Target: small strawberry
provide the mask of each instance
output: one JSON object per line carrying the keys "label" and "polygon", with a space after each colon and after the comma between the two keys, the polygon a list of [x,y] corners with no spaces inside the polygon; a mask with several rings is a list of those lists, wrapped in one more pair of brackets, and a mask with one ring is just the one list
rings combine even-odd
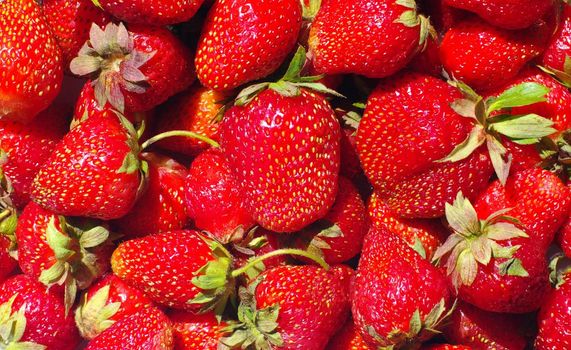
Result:
{"label": "small strawberry", "polygon": [[21,270],[49,287],[57,285],[64,286],[65,290],[65,305],[68,311],[75,301],[77,289],[85,289],[109,268],[109,259],[112,251],[108,229],[93,222],[84,222],[80,219],[76,219],[76,223],[42,208],[31,201],[26,207],[19,218],[16,236],[18,247],[18,259]]}
{"label": "small strawberry", "polygon": [[568,4],[564,4],[561,16],[561,22],[555,34],[551,38],[550,42],[541,58],[540,63],[558,78],[568,85],[571,84],[571,6]]}
{"label": "small strawberry", "polygon": [[222,330],[227,326],[227,322],[219,322],[214,313],[207,313],[202,315],[198,315],[188,312],[176,310],[167,315],[173,323],[175,350],[217,350],[221,338],[227,334]]}
{"label": "small strawberry", "polygon": [[331,339],[328,344],[325,350],[372,350],[374,349],[366,344],[355,325],[352,319],[349,319],[345,324],[342,329],[335,334]]}
{"label": "small strawberry", "polygon": [[161,350],[174,350],[174,344],[172,324],[162,311],[154,307],[149,307],[119,320],[88,343],[86,350],[140,350],[144,349]]}
{"label": "small strawberry", "polygon": [[538,316],[538,321],[539,333],[535,342],[535,349],[540,350],[563,350],[571,347],[571,273],[568,272],[563,278],[560,285],[556,289],[552,291],[550,295],[542,306]]}
{"label": "small strawberry", "polygon": [[117,18],[130,23],[138,23],[146,25],[160,26],[185,22],[192,18],[205,0],[132,0],[127,3],[119,0],[98,0],[98,2],[103,9]]}
{"label": "small strawberry", "polygon": [[40,6],[33,0],[4,0],[0,4],[0,51],[4,53],[0,55],[0,65],[2,69],[0,84],[0,119],[7,119],[19,122],[27,122],[31,120],[40,112],[48,107],[59,93],[63,77],[61,53],[42,15]]}
{"label": "small strawberry", "polygon": [[245,208],[243,197],[239,190],[239,186],[223,153],[218,149],[211,149],[200,154],[192,163],[189,170],[189,174],[185,181],[186,201],[188,216],[194,221],[194,225],[198,228],[207,231],[224,243],[241,239],[244,233],[254,226],[255,222]]}
{"label": "small strawberry", "polygon": [[150,234],[181,229],[185,226],[187,220],[184,195],[185,191],[185,180],[187,173],[186,168],[173,159],[154,153],[142,153],[141,157],[148,165],[146,189],[129,213],[114,222],[119,232],[130,238],[138,237]]}
{"label": "small strawberry", "polygon": [[[174,130],[185,130],[201,134],[215,141],[219,141],[219,128],[220,124],[217,120],[218,116],[223,110],[223,101],[229,98],[229,94],[205,88],[199,85],[195,85],[194,87],[176,96],[167,102],[161,109],[156,118],[157,122],[156,129],[158,134]],[[184,137],[171,137],[156,144],[161,148],[188,156],[195,156],[210,147],[210,145],[202,141],[196,139]]]}
{"label": "small strawberry", "polygon": [[523,29],[531,26],[542,18],[549,10],[554,8],[556,0],[516,0],[507,2],[500,0],[445,0],[444,3],[450,6],[474,12],[494,26],[507,29]]}
{"label": "small strawberry", "polygon": [[[367,344],[372,347],[393,347],[397,349],[406,346],[414,347],[438,333],[443,321],[451,310],[451,296],[445,276],[436,268],[409,247],[397,236],[383,228],[372,228],[366,236],[352,290],[352,310],[356,326]],[[394,312],[397,307],[399,312]]]}
{"label": "small strawberry", "polygon": [[222,338],[219,349],[236,349],[245,348],[251,344],[252,349],[292,349],[319,350],[324,348],[329,340],[344,323],[349,314],[349,301],[343,283],[338,279],[336,269],[327,270],[316,266],[279,266],[266,271],[250,284],[248,290],[244,288],[240,291],[241,301],[238,311],[238,317],[241,323],[229,326],[224,330],[233,331],[232,335]]}
{"label": "small strawberry", "polygon": [[405,66],[423,46],[430,30],[430,25],[428,19],[417,14],[417,6],[414,0],[401,1],[391,0],[369,0],[356,2],[349,0],[324,0],[312,25],[309,38],[309,45],[313,63],[317,72],[328,74],[351,73],[358,74],[373,78],[381,78],[394,74]]}
{"label": "small strawberry", "polygon": [[84,294],[79,305],[75,311],[75,322],[83,338],[90,340],[94,338],[118,321],[124,318],[134,314],[144,309],[152,307],[152,302],[144,296],[142,292],[129,286],[113,274],[109,274],[90,287]]}
{"label": "small strawberry", "polygon": [[92,24],[89,39],[80,50],[78,56],[72,60],[70,68],[73,73],[80,76],[89,76],[92,80],[96,99],[102,109],[108,101],[115,109],[121,112],[142,112],[147,111],[164,102],[171,96],[187,88],[194,80],[191,52],[167,29],[140,25],[130,25],[129,30],[122,24],[108,23],[103,30],[96,24]]}
{"label": "small strawberry", "polygon": [[64,303],[56,292],[48,289],[33,278],[26,275],[17,275],[0,284],[0,327],[2,331],[0,335],[0,344],[7,349],[46,350],[75,350],[79,344],[80,338],[71,315],[66,314]]}
{"label": "small strawberry", "polygon": [[550,25],[542,21],[525,30],[519,31],[511,31],[494,27],[478,18],[471,18],[458,23],[445,34],[440,47],[440,56],[445,70],[455,78],[462,81],[478,91],[490,89],[509,83],[528,62],[541,54],[546,46],[546,38],[550,37],[552,29]]}
{"label": "small strawberry", "polygon": [[302,21],[301,6],[299,0],[220,0],[215,2],[206,19],[198,45],[195,62],[198,77],[203,85],[214,90],[230,90],[251,81],[266,77],[277,69],[295,47]]}
{"label": "small strawberry", "polygon": [[145,165],[139,159],[140,148],[137,142],[136,132],[130,123],[123,117],[107,118],[95,117],[87,120],[70,131],[56,147],[36,176],[31,189],[31,197],[37,203],[61,215],[94,217],[106,220],[125,216],[133,206],[142,183],[142,169]]}

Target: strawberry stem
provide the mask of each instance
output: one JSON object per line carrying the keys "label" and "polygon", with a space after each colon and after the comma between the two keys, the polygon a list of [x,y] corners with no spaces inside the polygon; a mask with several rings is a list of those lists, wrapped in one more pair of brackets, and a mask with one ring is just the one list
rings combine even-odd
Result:
{"label": "strawberry stem", "polygon": [[173,130],[156,135],[150,138],[143,143],[141,147],[145,149],[151,145],[161,140],[171,137],[179,136],[193,138],[204,142],[214,147],[218,148],[220,147],[219,143],[201,134],[189,131],[183,130]]}
{"label": "strawberry stem", "polygon": [[306,251],[297,249],[280,249],[268,253],[250,260],[247,264],[240,268],[232,271],[231,275],[235,278],[244,273],[257,264],[263,261],[272,257],[283,255],[296,255],[305,257],[311,259],[325,269],[329,270],[329,265],[320,257]]}
{"label": "strawberry stem", "polygon": [[11,215],[12,211],[10,209],[6,209],[0,213],[0,221],[6,218]]}

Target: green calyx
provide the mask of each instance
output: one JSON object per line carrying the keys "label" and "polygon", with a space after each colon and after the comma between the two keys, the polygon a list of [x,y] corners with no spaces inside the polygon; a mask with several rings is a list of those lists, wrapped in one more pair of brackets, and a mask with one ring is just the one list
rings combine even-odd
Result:
{"label": "green calyx", "polygon": [[301,73],[306,61],[306,50],[301,46],[299,46],[286,72],[282,78],[276,82],[266,82],[255,84],[244,89],[238,94],[235,101],[235,105],[240,106],[244,106],[248,104],[261,92],[266,89],[271,89],[283,96],[290,97],[300,96],[302,88],[313,90],[321,93],[328,94],[339,97],[344,97],[344,96],[318,82],[324,76],[310,76],[302,77]]}
{"label": "green calyx", "polygon": [[538,66],[542,71],[555,77],[560,83],[568,88],[571,88],[571,57],[567,56],[566,55],[564,63],[563,71],[548,67]]}
{"label": "green calyx", "polygon": [[322,219],[311,225],[317,230],[317,234],[311,236],[309,240],[306,241],[307,247],[307,252],[324,259],[324,254],[323,250],[328,250],[332,247],[327,243],[326,238],[339,238],[344,236],[342,231],[340,227],[334,223],[328,220]]}
{"label": "green calyx", "polygon": [[25,312],[26,306],[24,303],[17,311],[12,312],[13,303],[17,297],[17,294],[10,298],[10,300],[0,305],[0,348],[7,350],[43,350],[47,348],[46,346],[31,342],[20,342],[26,329],[26,322]]}
{"label": "green calyx", "polygon": [[[88,222],[81,227],[73,226],[67,222],[65,218],[52,216],[49,222],[45,233],[48,246],[52,249],[56,262],[42,272],[38,280],[49,287],[53,285],[63,285],[65,289],[64,301],[67,314],[74,302],[78,289],[85,289],[102,273],[97,266],[97,257],[94,250],[110,242],[110,234],[107,228],[99,226],[92,222]],[[60,230],[55,224],[58,219]]]}
{"label": "green calyx", "polygon": [[460,116],[474,119],[476,123],[466,139],[454,148],[450,154],[437,162],[456,162],[467,158],[478,148],[485,143],[487,147],[495,172],[502,184],[506,183],[511,165],[512,157],[501,141],[502,136],[518,144],[536,144],[543,138],[556,132],[552,121],[535,114],[513,115],[507,114],[511,108],[525,106],[545,101],[545,96],[551,91],[543,85],[529,82],[520,84],[505,91],[498,97],[483,98],[466,85],[458,81],[450,81],[449,83],[464,92],[465,98],[454,102],[451,106]]}
{"label": "green calyx", "polygon": [[527,234],[516,226],[517,219],[504,215],[512,209],[505,209],[494,213],[484,220],[480,220],[472,204],[459,192],[452,205],[447,203],[445,207],[446,218],[453,231],[444,244],[436,250],[433,260],[438,261],[447,255],[446,266],[447,274],[451,276],[453,284],[457,288],[462,285],[471,285],[476,278],[479,264],[486,266],[495,259],[501,275],[520,276],[528,276],[519,259],[512,257],[520,247],[519,245],[509,246],[501,246],[499,242],[517,238],[528,238]]}
{"label": "green calyx", "polygon": [[93,23],[91,27],[89,40],[81,48],[77,57],[73,59],[70,65],[70,71],[79,76],[91,76],[96,100],[102,109],[108,102],[117,110],[123,113],[125,109],[123,90],[134,93],[142,94],[148,89],[147,77],[139,69],[144,65],[154,56],[155,52],[149,53],[140,52],[134,49],[133,37],[127,30],[123,23],[117,24],[110,22],[104,29]]}
{"label": "green calyx", "polygon": [[539,166],[556,174],[565,182],[571,179],[571,129],[563,132],[554,140],[554,139],[545,136],[538,145],[539,150],[542,160]]}
{"label": "green calyx", "polygon": [[420,26],[420,30],[419,45],[424,49],[426,47],[426,43],[429,36],[436,37],[436,33],[435,30],[430,23],[430,21],[427,17],[418,14],[418,10],[417,5],[415,0],[396,0],[396,4],[404,7],[409,9],[402,13],[400,17],[393,22],[400,23],[407,27],[413,27]]}
{"label": "green calyx", "polygon": [[551,284],[557,289],[567,282],[571,280],[571,258],[566,257],[564,253],[559,250],[554,251],[556,252],[548,251],[549,259],[550,263],[549,264],[550,275],[549,276]]}
{"label": "green calyx", "polygon": [[87,293],[84,294],[81,303],[75,311],[75,322],[83,338],[91,340],[115,323],[116,322],[110,319],[118,312],[121,306],[121,302],[109,303],[108,305],[110,286],[107,285],[98,290],[91,298],[87,298]]}

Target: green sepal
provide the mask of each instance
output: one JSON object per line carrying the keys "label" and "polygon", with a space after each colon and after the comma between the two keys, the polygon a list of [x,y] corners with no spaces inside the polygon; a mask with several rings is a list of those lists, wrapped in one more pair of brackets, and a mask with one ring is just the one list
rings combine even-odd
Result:
{"label": "green sepal", "polygon": [[556,250],[554,254],[552,251],[553,249],[548,250],[549,262],[549,267],[550,273],[549,278],[552,285],[557,289],[569,280],[569,276],[571,276],[571,259],[565,256],[565,254],[559,250]]}
{"label": "green sepal", "polygon": [[489,128],[515,141],[520,140],[526,140],[525,143],[537,143],[540,138],[551,135],[558,131],[553,127],[554,122],[548,119],[542,117],[536,114],[528,114],[526,115],[500,115],[491,119]]}
{"label": "green sepal", "polygon": [[13,304],[18,295],[15,294],[6,302],[0,305],[0,348],[7,350],[43,350],[47,348],[46,346],[31,342],[20,342],[25,332],[27,323],[25,315],[26,306],[25,302],[17,311],[12,312]]}
{"label": "green sepal", "polygon": [[488,116],[493,112],[509,108],[525,106],[531,105],[537,103],[546,101],[546,96],[550,91],[550,89],[543,85],[532,82],[525,82],[510,88],[505,91],[497,97],[488,98],[486,102]]}
{"label": "green sepal", "polygon": [[506,184],[510,169],[513,157],[496,137],[490,136],[488,135],[486,139],[486,143],[491,162],[495,172],[498,178],[502,185]]}
{"label": "green sepal", "polygon": [[514,276],[523,277],[528,277],[529,273],[527,271],[523,266],[521,260],[516,258],[512,258],[503,262],[498,265],[499,273],[502,275]]}
{"label": "green sepal", "polygon": [[108,305],[110,286],[107,285],[98,290],[89,300],[86,293],[82,296],[82,301],[75,312],[75,322],[82,336],[87,339],[92,339],[115,323],[116,322],[110,319],[118,312],[121,306],[121,302],[109,303]]}
{"label": "green sepal", "polygon": [[301,1],[302,5],[302,16],[304,20],[312,22],[313,20],[317,14],[321,6],[322,0],[310,0],[308,5],[306,5],[304,1]]}
{"label": "green sepal", "polygon": [[418,237],[415,237],[415,242],[413,246],[412,247],[422,258],[426,259],[427,257],[426,251],[421,241]]}

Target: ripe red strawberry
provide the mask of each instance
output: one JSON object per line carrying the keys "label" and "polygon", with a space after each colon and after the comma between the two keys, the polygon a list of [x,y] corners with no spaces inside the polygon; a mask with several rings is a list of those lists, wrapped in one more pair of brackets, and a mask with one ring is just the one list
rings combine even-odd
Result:
{"label": "ripe red strawberry", "polygon": [[329,264],[336,264],[344,262],[356,256],[360,251],[364,237],[368,230],[368,224],[366,208],[355,186],[347,179],[343,177],[339,177],[339,188],[336,200],[332,208],[324,218],[317,221],[303,230],[295,236],[295,246],[301,249],[306,249],[320,255]]}
{"label": "ripe red strawberry", "polygon": [[119,0],[97,0],[103,9],[111,14],[115,17],[129,23],[137,23],[156,26],[179,23],[187,21],[194,16],[204,1],[205,0],[150,0],[136,0],[126,3]]}
{"label": "ripe red strawberry", "polygon": [[188,312],[175,310],[168,315],[173,324],[174,336],[174,350],[217,350],[220,339],[226,334],[223,330],[227,325],[225,321],[218,322],[214,313],[207,313],[202,315],[198,315]]}
{"label": "ripe red strawberry", "polygon": [[173,159],[154,153],[142,153],[141,158],[148,163],[148,173],[147,188],[127,215],[122,217],[114,222],[119,232],[130,238],[138,237],[150,234],[181,229],[187,224],[186,207],[184,196],[185,190],[185,180],[187,173],[187,169]]}
{"label": "ripe red strawberry", "polygon": [[[372,347],[392,347],[399,348],[405,345],[414,346],[430,338],[441,328],[443,319],[448,316],[451,296],[445,276],[435,267],[410,248],[397,236],[383,228],[372,228],[366,236],[352,291],[352,309],[355,323],[364,340]],[[395,313],[395,307],[400,311]]]}
{"label": "ripe red strawberry", "polygon": [[19,218],[16,234],[18,249],[18,259],[21,270],[25,273],[37,279],[48,287],[59,285],[65,287],[65,304],[68,311],[74,303],[77,289],[85,289],[109,268],[109,259],[113,249],[109,237],[109,231],[95,222],[88,222],[80,219],[70,220],[42,208],[31,201],[26,207]]}
{"label": "ripe red strawberry", "polygon": [[239,241],[248,230],[254,226],[255,222],[245,208],[243,197],[239,190],[239,186],[232,173],[230,166],[223,153],[218,149],[211,149],[200,154],[191,164],[188,176],[185,181],[186,201],[188,216],[193,220],[196,227],[210,233],[222,242]]}
{"label": "ripe red strawberry", "polygon": [[22,122],[27,122],[31,120],[40,112],[48,107],[59,93],[63,77],[61,54],[56,42],[53,38],[42,14],[40,6],[33,0],[5,0],[0,3],[0,49],[3,53],[0,57],[0,65],[2,69],[2,78],[0,82],[0,119],[7,119]]}
{"label": "ripe red strawberry", "polygon": [[539,333],[535,343],[535,349],[540,350],[561,350],[569,348],[571,344],[571,273],[567,273],[563,278],[562,284],[556,289],[552,291],[549,297],[543,305],[538,315],[538,321]]}
{"label": "ripe red strawberry", "polygon": [[61,49],[63,66],[68,70],[71,60],[76,57],[83,44],[89,39],[89,33],[92,23],[102,26],[110,22],[112,18],[106,13],[96,6],[89,0],[45,0],[43,3],[43,13],[47,23],[57,43]]}
{"label": "ripe red strawberry", "polygon": [[526,348],[527,341],[523,334],[520,320],[515,315],[494,313],[483,311],[467,303],[459,302],[451,316],[447,326],[444,331],[446,339],[452,343],[465,345],[475,349],[504,350],[522,350]]}
{"label": "ripe red strawberry", "polygon": [[513,1],[491,0],[444,0],[447,5],[474,12],[494,26],[507,29],[521,29],[529,27],[538,21],[551,9],[553,9],[556,2],[553,0],[517,0]]}
{"label": "ripe red strawberry", "polygon": [[[3,316],[0,321],[0,326],[4,331],[1,337],[3,346],[8,345],[7,349],[75,350],[79,344],[80,338],[71,314],[66,315],[64,304],[59,295],[27,275],[17,275],[5,281],[0,287],[0,308]],[[35,348],[31,343],[36,343]]]}
{"label": "ripe red strawberry", "polygon": [[342,329],[333,336],[325,349],[328,350],[373,350],[373,348],[368,346],[363,339],[357,328],[356,328],[352,319],[349,319],[345,324]]}
{"label": "ripe red strawberry", "polygon": [[164,350],[174,350],[174,345],[172,324],[162,311],[153,307],[143,309],[139,312],[127,317],[121,319],[88,343],[86,350],[139,350],[143,349]]}
{"label": "ripe red strawberry", "polygon": [[206,19],[198,45],[195,61],[197,75],[203,85],[215,90],[230,90],[251,81],[266,77],[277,69],[294,48],[301,28],[302,19],[300,2],[296,0],[281,0],[277,1],[267,0],[220,0],[215,2]]}
{"label": "ripe red strawberry", "polygon": [[432,257],[437,248],[444,242],[447,232],[439,220],[419,219],[402,219],[395,215],[389,208],[379,197],[378,193],[373,193],[368,204],[368,215],[372,226],[379,229],[383,228],[397,235],[411,247],[420,252],[424,251],[423,256],[428,259]]}
{"label": "ripe red strawberry", "polygon": [[65,109],[60,106],[54,105],[39,114],[32,124],[25,125],[9,121],[0,121],[0,153],[4,152],[7,158],[5,163],[0,165],[0,170],[9,181],[13,190],[10,197],[14,205],[19,208],[23,208],[29,201],[30,186],[39,169],[49,156],[57,143],[66,134],[68,122]]}
{"label": "ripe red strawberry", "polygon": [[552,26],[542,21],[525,30],[519,31],[511,31],[494,27],[478,18],[470,18],[457,24],[445,34],[440,47],[440,55],[445,70],[455,78],[480,91],[495,88],[510,82],[528,62],[542,53],[545,48],[547,39],[552,31]]}
{"label": "ripe red strawberry", "polygon": [[[176,96],[165,104],[156,117],[157,123],[156,127],[157,133],[162,133],[174,130],[185,130],[197,133],[205,136],[215,141],[219,141],[219,127],[220,123],[217,119],[223,105],[223,101],[229,98],[228,94],[205,88],[199,85],[195,85],[194,87]],[[210,147],[210,145],[202,141],[192,138],[184,137],[171,137],[157,143],[158,146],[164,149],[189,156],[195,156],[206,149]]]}
{"label": "ripe red strawberry", "polygon": [[80,76],[89,76],[93,81],[95,96],[101,108],[108,102],[117,110],[121,112],[142,112],[147,111],[164,102],[171,96],[187,88],[193,81],[195,77],[193,72],[191,52],[169,31],[164,28],[141,25],[129,25],[129,30],[122,24],[110,23],[103,29],[93,23],[90,32],[90,38],[81,49],[78,56],[72,60],[70,68],[73,73]]}
{"label": "ripe red strawberry", "polygon": [[79,305],[75,311],[75,322],[83,338],[90,340],[94,338],[120,320],[136,313],[144,309],[152,307],[152,302],[144,296],[142,292],[129,286],[113,274],[109,274],[90,287],[84,294]]}
{"label": "ripe red strawberry", "polygon": [[309,45],[313,63],[317,72],[327,74],[354,73],[373,78],[385,77],[395,73],[405,66],[423,46],[429,31],[429,22],[425,17],[417,15],[416,3],[414,0],[406,1],[383,0],[354,2],[349,0],[324,0],[311,27]]}
{"label": "ripe red strawberry", "polygon": [[124,119],[95,117],[87,120],[69,132],[57,146],[38,173],[32,185],[31,196],[35,202],[61,215],[94,217],[106,220],[124,216],[133,207],[142,181],[141,170],[142,162],[138,159],[139,150],[135,129]]}
{"label": "ripe red strawberry", "polygon": [[452,200],[459,190],[465,191],[472,199],[487,183],[492,173],[492,165],[488,157],[482,150],[478,150],[459,162],[437,162],[449,153],[466,138],[472,127],[471,121],[456,113],[450,105],[462,95],[455,88],[434,77],[417,73],[407,73],[382,81],[368,99],[366,109],[357,132],[357,147],[362,166],[371,183],[377,190],[379,195],[396,215],[406,217],[422,217],[426,218],[442,216],[445,202]]}
{"label": "ripe red strawberry", "polygon": [[350,306],[346,288],[337,275],[339,271],[335,269],[328,270],[315,266],[279,266],[266,271],[250,284],[248,290],[241,290],[241,302],[238,312],[240,323],[226,328],[233,331],[232,335],[221,339],[221,349],[238,348],[252,339],[256,339],[256,349],[293,349],[316,350],[323,349],[329,340],[344,323],[349,314]]}
{"label": "ripe red strawberry", "polygon": [[[557,236],[557,241],[562,249],[564,253],[567,257],[571,257],[571,218],[568,218],[566,222],[561,228]],[[568,187],[568,192],[569,190],[569,185]]]}
{"label": "ripe red strawberry", "polygon": [[571,57],[571,6],[565,3],[561,16],[561,21],[555,34],[551,38],[550,42],[542,56],[540,62],[543,66],[558,73],[556,75],[567,83],[571,82],[569,75],[571,72],[571,62],[568,57]]}

